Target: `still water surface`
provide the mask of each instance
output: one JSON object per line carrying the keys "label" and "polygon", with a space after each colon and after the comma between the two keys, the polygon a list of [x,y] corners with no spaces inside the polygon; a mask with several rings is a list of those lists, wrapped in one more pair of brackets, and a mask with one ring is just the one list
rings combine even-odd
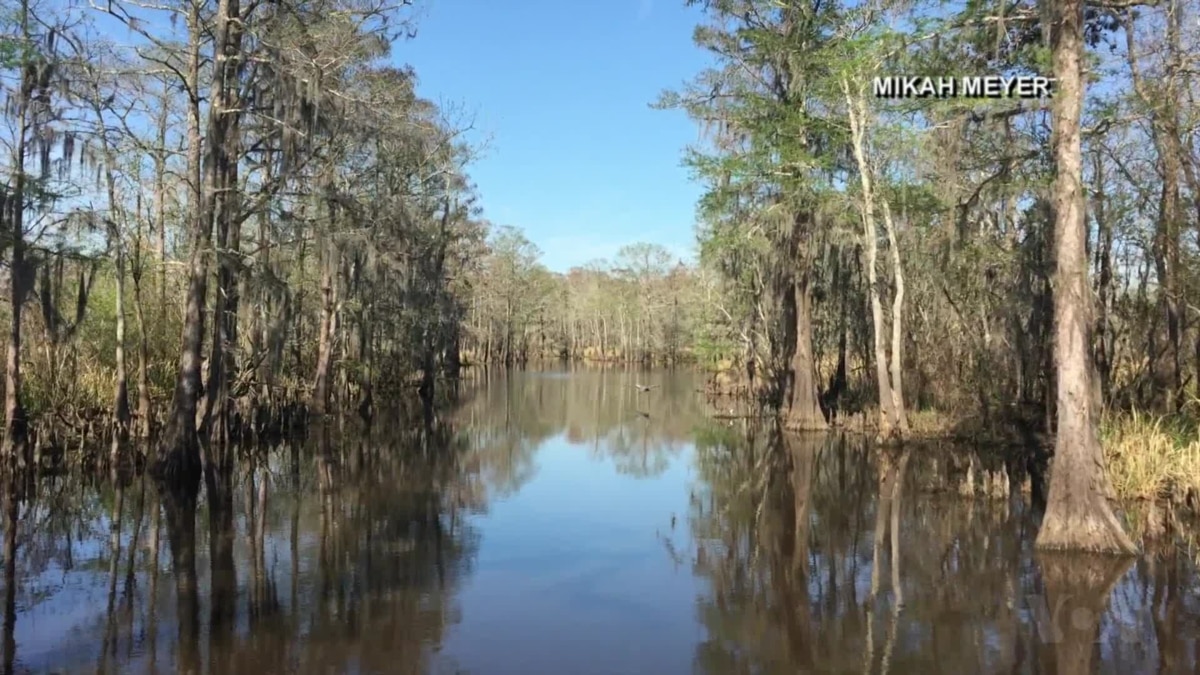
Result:
{"label": "still water surface", "polygon": [[[1036,526],[1025,496],[963,498],[956,490],[967,448],[922,448],[882,457],[851,437],[776,438],[743,420],[713,420],[692,373],[519,372],[465,385],[462,403],[429,435],[379,421],[369,436],[344,428],[317,429],[307,443],[263,450],[237,466],[228,518],[203,494],[195,507],[166,503],[137,478],[122,487],[61,478],[43,480],[18,520],[12,604],[5,613],[5,672],[363,673],[516,675],[821,673],[1194,673],[1200,664],[1200,599],[1195,553],[1169,546],[1130,563],[1034,557],[1031,546]],[[658,385],[640,394],[633,383]]]}

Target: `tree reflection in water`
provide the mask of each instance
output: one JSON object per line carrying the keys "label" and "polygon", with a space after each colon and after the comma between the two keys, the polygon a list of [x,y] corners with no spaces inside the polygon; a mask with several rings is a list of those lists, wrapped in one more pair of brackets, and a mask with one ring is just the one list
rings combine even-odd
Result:
{"label": "tree reflection in water", "polygon": [[[454,419],[473,446],[471,456],[494,486],[488,498],[499,498],[516,492],[535,475],[534,453],[550,438],[564,434],[570,443],[588,446],[594,459],[612,461],[620,472],[638,478],[657,477],[691,442],[698,421],[705,419],[705,403],[693,393],[696,381],[689,372],[578,369],[571,371],[533,371],[487,376],[469,388]],[[633,384],[638,382],[655,387],[651,392],[640,394]]]}
{"label": "tree reflection in water", "polygon": [[1195,672],[1200,656],[1200,597],[1178,581],[1196,576],[1194,564],[1177,549],[1144,558],[1130,575],[1130,561],[1074,556],[1033,556],[1033,518],[1027,496],[1016,490],[1006,497],[962,497],[955,483],[964,477],[949,471],[943,448],[913,446],[905,450],[877,450],[858,438],[830,435],[789,436],[745,424],[713,426],[698,436],[696,454],[699,479],[692,501],[691,530],[697,542],[694,571],[708,581],[697,610],[708,637],[696,648],[695,671],[710,674],[828,672],[878,673],[1055,672]]}
{"label": "tree reflection in water", "polygon": [[[624,658],[627,671],[654,663],[663,675],[824,672],[908,674],[998,672],[1196,673],[1200,647],[1200,595],[1194,558],[1167,542],[1151,548],[1133,563],[1032,555],[1036,521],[1017,480],[995,480],[1009,460],[966,448],[911,445],[887,452],[849,435],[783,435],[744,420],[703,420],[707,406],[686,373],[616,371],[569,374],[525,372],[464,385],[460,407],[427,427],[379,410],[372,430],[334,416],[311,428],[308,441],[264,447],[214,447],[202,484],[192,491],[162,493],[136,475],[94,480],[60,476],[6,486],[3,494],[4,672],[417,673],[453,671],[455,655],[487,672],[524,672],[541,657],[560,666],[553,672],[606,672],[605,657]],[[525,492],[515,507],[487,516],[489,506],[535,479],[578,482]],[[597,497],[566,503],[594,483],[593,467],[606,483]],[[465,576],[477,562],[481,568],[470,596],[459,594]],[[498,554],[476,560],[478,529]],[[468,623],[447,640],[465,602]],[[541,527],[568,539],[550,546]],[[988,490],[961,489],[968,475]],[[654,542],[655,528],[677,565]],[[659,386],[639,395],[632,382]],[[535,467],[560,462],[539,478]],[[691,544],[674,538],[690,530]],[[504,638],[488,642],[500,625]]]}
{"label": "tree reflection in water", "polygon": [[4,675],[12,675],[16,661],[16,644],[15,637],[17,574],[17,544],[20,510],[17,481],[7,476],[3,486],[4,538],[3,552],[4,560],[4,574],[3,671]]}
{"label": "tree reflection in water", "polygon": [[[234,449],[238,463],[212,462],[201,490],[159,492],[139,479],[89,485],[77,480],[47,482],[54,509],[34,499],[18,524],[16,497],[5,501],[5,672],[46,671],[229,673],[248,672],[426,672],[447,626],[457,620],[453,597],[476,547],[476,537],[458,511],[482,507],[461,476],[463,440],[445,426],[410,433],[381,429],[369,437],[329,426],[315,428],[308,444]],[[13,629],[22,601],[36,613],[46,598],[60,598],[76,612],[89,610],[86,596],[65,587],[46,588],[67,569],[83,546],[100,546],[99,557],[86,554],[103,573],[105,591],[98,620],[56,622],[53,614],[36,617],[20,650],[14,650]],[[118,595],[120,566],[126,565],[124,590]],[[57,633],[55,642],[38,639],[47,631]],[[158,583],[165,572],[174,583]],[[162,537],[170,553],[159,552]]]}

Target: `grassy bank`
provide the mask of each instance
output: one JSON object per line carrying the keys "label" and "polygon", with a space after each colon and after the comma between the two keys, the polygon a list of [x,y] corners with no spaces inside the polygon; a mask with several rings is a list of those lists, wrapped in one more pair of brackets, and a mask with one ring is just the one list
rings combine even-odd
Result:
{"label": "grassy bank", "polygon": [[[1154,416],[1134,411],[1106,413],[1101,421],[1101,439],[1110,480],[1116,497],[1124,501],[1145,500],[1167,500],[1200,511],[1200,420],[1195,416]],[[963,440],[1023,442],[1021,431],[1000,417],[985,428],[976,419],[954,420],[945,415],[927,410],[909,414],[910,425],[913,435],[919,437],[951,437]],[[1050,444],[1054,439],[1033,434],[1038,441]],[[874,415],[865,415],[866,420],[874,420]]]}
{"label": "grassy bank", "polygon": [[1189,505],[1194,509],[1200,508],[1200,425],[1195,417],[1156,417],[1134,412],[1106,416],[1102,423],[1101,435],[1110,479],[1117,497],[1128,500],[1166,500]]}

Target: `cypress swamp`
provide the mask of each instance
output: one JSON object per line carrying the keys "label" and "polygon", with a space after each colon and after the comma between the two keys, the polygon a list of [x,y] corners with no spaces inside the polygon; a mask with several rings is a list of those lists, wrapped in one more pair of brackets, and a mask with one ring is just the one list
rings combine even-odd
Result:
{"label": "cypress swamp", "polygon": [[[1200,306],[1200,149],[1197,143],[1200,1],[649,0],[615,3],[476,3],[469,0],[2,0],[0,15],[0,322],[6,329],[0,479],[4,609],[1,672],[677,673],[1196,672],[1200,667]],[[1050,97],[877,97],[872,82],[892,78],[1050,78]]]}

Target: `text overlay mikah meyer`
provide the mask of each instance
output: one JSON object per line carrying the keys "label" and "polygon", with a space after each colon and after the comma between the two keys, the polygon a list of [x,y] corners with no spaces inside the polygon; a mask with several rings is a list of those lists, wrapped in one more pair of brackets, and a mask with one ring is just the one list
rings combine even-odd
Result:
{"label": "text overlay mikah meyer", "polygon": [[979,76],[957,77],[890,76],[873,78],[873,89],[875,97],[882,98],[972,98],[995,99],[1011,98],[1034,99],[1051,97],[1054,90],[1054,79],[1040,76]]}

